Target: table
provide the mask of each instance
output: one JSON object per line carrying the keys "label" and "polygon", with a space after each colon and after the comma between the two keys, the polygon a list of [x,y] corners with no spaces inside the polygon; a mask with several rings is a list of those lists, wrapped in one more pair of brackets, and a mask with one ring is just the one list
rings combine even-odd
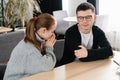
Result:
{"label": "table", "polygon": [[63,20],[69,22],[69,26],[71,26],[77,23],[77,21],[76,16],[71,16],[73,17],[67,17],[63,18]]}
{"label": "table", "polygon": [[67,17],[63,18],[64,21],[73,22],[77,22],[76,16],[71,16],[73,17]]}
{"label": "table", "polygon": [[90,62],[74,62],[58,67],[50,71],[46,72],[39,73],[31,76],[29,77],[24,78],[21,80],[120,80],[120,73],[117,73],[116,70],[118,68],[118,64],[117,66],[113,61],[113,59],[117,60],[118,58],[120,61],[119,57],[120,59],[120,52],[114,52],[115,54],[114,58],[107,59],[103,60],[94,61]]}
{"label": "table", "polygon": [[1,26],[0,29],[0,33],[4,33],[9,32],[13,29],[11,28]]}

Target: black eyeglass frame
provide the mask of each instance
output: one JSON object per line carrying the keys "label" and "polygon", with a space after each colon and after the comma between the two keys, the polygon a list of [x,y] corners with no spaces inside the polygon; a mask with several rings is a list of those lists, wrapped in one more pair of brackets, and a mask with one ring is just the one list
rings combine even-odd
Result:
{"label": "black eyeglass frame", "polygon": [[77,17],[80,22],[83,22],[84,20],[89,21],[93,20],[92,19],[92,15],[89,15],[85,16],[79,16]]}

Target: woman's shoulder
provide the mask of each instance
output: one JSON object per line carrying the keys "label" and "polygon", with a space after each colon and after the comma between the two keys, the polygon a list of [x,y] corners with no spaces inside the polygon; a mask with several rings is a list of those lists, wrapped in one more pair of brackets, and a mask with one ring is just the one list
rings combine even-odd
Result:
{"label": "woman's shoulder", "polygon": [[19,55],[29,55],[34,52],[38,52],[37,48],[31,43],[29,42],[25,42],[24,39],[20,41],[15,48],[14,48],[12,53]]}

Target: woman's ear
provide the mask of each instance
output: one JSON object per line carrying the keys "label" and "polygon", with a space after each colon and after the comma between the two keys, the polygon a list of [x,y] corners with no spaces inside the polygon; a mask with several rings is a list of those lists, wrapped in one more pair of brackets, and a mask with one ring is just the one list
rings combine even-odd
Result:
{"label": "woman's ear", "polygon": [[41,28],[42,35],[43,34],[45,34],[46,30],[46,28]]}
{"label": "woman's ear", "polygon": [[38,33],[45,34],[46,30],[46,28],[41,28],[36,32]]}
{"label": "woman's ear", "polygon": [[41,28],[36,32],[42,37],[46,35],[46,30],[48,29],[44,28]]}

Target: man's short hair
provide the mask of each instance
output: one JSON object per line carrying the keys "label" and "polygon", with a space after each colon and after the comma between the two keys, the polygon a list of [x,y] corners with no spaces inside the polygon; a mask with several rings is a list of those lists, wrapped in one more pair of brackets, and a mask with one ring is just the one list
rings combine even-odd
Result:
{"label": "man's short hair", "polygon": [[84,2],[82,3],[78,6],[76,10],[76,15],[78,11],[83,11],[91,9],[94,14],[95,12],[95,8],[91,3],[87,2]]}

